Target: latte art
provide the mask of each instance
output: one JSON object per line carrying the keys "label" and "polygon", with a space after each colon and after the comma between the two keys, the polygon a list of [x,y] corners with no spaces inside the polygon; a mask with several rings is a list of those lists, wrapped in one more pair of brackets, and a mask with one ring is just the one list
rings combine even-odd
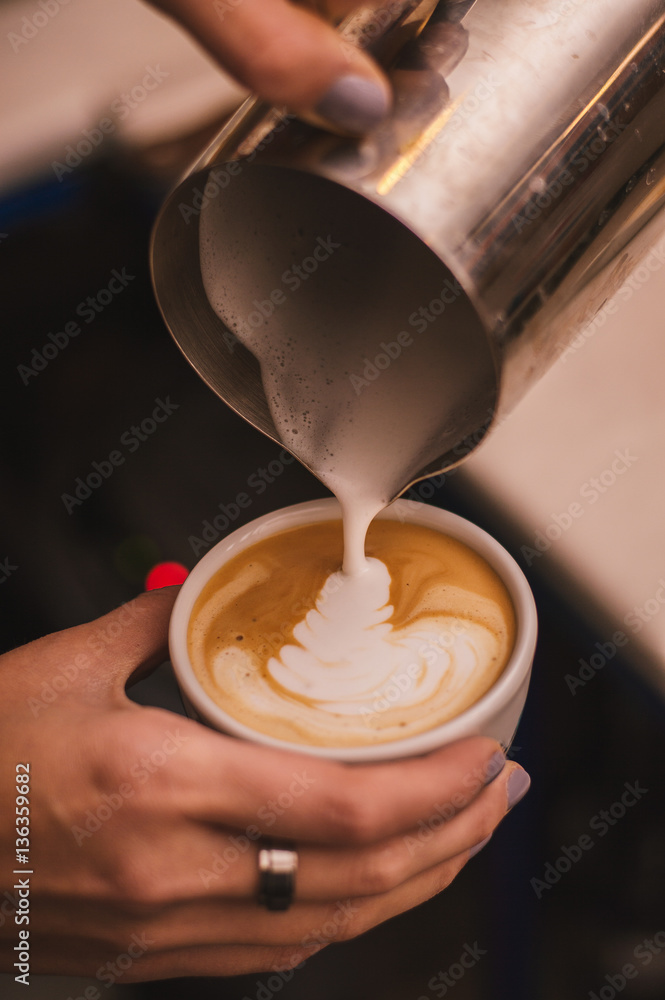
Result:
{"label": "latte art", "polygon": [[[495,659],[499,644],[496,637],[482,625],[443,615],[422,619],[397,631],[389,622],[394,609],[389,604],[390,575],[385,564],[373,558],[362,577],[348,577],[338,572],[327,581],[313,608],[292,631],[297,644],[284,646],[278,656],[268,660],[264,699],[280,699],[280,690],[300,704],[296,714],[303,719],[314,711],[310,724],[332,737],[341,730],[348,736],[361,722],[384,730],[394,724],[401,730],[407,714],[417,708],[419,721],[426,721],[430,713],[458,714],[457,702],[487,660]],[[391,707],[399,717],[379,722],[379,715]]]}
{"label": "latte art", "polygon": [[[185,693],[197,714],[225,732],[319,748],[320,755],[352,760],[386,758],[395,742],[419,747],[430,739],[407,741],[463,713],[490,689],[512,656],[516,619],[507,589],[489,564],[464,544],[426,526],[442,519],[407,515],[412,508],[395,506],[387,517],[380,513],[411,481],[465,453],[465,441],[482,437],[497,403],[497,374],[485,327],[462,288],[427,245],[404,226],[396,239],[395,220],[355,194],[351,213],[338,185],[312,177],[303,187],[301,172],[272,168],[266,185],[259,169],[238,176],[232,198],[210,198],[198,217],[201,279],[211,308],[239,346],[239,374],[260,370],[269,431],[337,497],[343,521],[314,520],[274,535],[260,518],[261,541],[245,549],[247,534],[232,535],[220,569],[204,586],[193,606],[183,603],[188,621]],[[488,725],[487,733],[511,739],[512,716],[502,717],[496,731]]]}
{"label": "latte art", "polygon": [[[342,544],[341,522],[324,522],[287,531],[258,543],[233,559],[207,584],[193,612],[189,633],[189,652],[196,674],[209,695],[230,714],[254,729],[293,742],[329,746],[357,746],[409,737],[447,721],[478,700],[500,674],[510,654],[514,624],[512,606],[502,583],[482,558],[461,543],[428,528],[380,519],[371,526],[367,545],[368,569],[357,577],[336,571]],[[314,553],[322,554],[324,565],[313,571]]]}

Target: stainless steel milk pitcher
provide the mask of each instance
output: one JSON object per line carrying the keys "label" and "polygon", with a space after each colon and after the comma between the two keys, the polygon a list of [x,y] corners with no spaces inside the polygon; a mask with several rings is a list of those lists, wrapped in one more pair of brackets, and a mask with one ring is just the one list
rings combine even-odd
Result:
{"label": "stainless steel milk pitcher", "polygon": [[[538,379],[619,286],[649,247],[647,225],[663,207],[665,190],[665,0],[485,0],[442,2],[401,1],[351,15],[338,29],[356,44],[364,44],[386,67],[396,94],[390,119],[364,140],[332,134],[249,98],[166,201],[153,235],[152,264],[156,295],[168,327],[189,361],[214,391],[263,432],[278,440],[255,358],[236,340],[238,317],[270,306],[269,291],[279,286],[285,268],[320,236],[354,249],[316,289],[293,297],[291,316],[295,332],[309,330],[323,311],[338,318],[340,327],[358,318],[376,325],[376,343],[393,344],[402,323],[464,303],[458,348],[441,383],[462,385],[465,407],[442,425],[434,455],[410,481],[455,466]],[[228,314],[224,323],[207,303],[199,263],[199,220],[212,201],[221,207],[228,249]],[[418,284],[420,299],[414,306],[412,287]]]}

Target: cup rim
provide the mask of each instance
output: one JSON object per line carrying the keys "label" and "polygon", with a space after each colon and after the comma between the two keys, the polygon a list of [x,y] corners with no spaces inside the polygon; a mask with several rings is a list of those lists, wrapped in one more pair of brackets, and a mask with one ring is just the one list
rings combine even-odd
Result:
{"label": "cup rim", "polygon": [[474,703],[454,718],[414,736],[368,745],[335,747],[308,745],[280,739],[257,731],[233,718],[206,693],[195,675],[187,650],[187,630],[194,604],[205,584],[224,563],[262,538],[299,525],[341,518],[341,508],[335,497],[293,504],[264,515],[236,529],[217,543],[200,559],[183,584],[174,604],[169,627],[169,646],[172,665],[184,698],[202,720],[221,732],[272,748],[349,762],[371,762],[421,755],[465,737],[483,732],[484,724],[512,700],[529,674],[537,641],[537,616],[534,598],[525,575],[513,557],[497,540],[475,524],[446,510],[416,501],[396,500],[377,515],[377,519],[400,520],[429,527],[456,538],[480,554],[498,574],[508,589],[516,615],[516,629],[514,646],[506,667],[491,688]]}

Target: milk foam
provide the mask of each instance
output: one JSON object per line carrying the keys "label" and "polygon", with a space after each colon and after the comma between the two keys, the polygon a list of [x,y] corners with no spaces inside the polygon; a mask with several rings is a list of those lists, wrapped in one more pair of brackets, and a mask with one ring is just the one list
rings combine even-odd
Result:
{"label": "milk foam", "polygon": [[363,546],[369,522],[425,468],[475,430],[494,404],[494,366],[472,309],[435,256],[411,234],[397,235],[394,220],[366,203],[342,208],[339,189],[332,185],[319,191],[313,180],[285,170],[270,175],[270,188],[260,188],[262,173],[247,166],[234,180],[229,195],[210,199],[202,208],[199,222],[202,281],[212,309],[259,362],[266,397],[279,438],[335,495],[342,505],[345,536],[344,571],[353,575],[365,569]]}
{"label": "milk foam", "polygon": [[[372,519],[428,465],[479,425],[478,415],[494,398],[493,367],[461,292],[451,300],[449,287],[432,315],[424,308],[444,281],[440,263],[414,238],[394,252],[392,227],[378,211],[371,219],[371,235],[365,218],[338,232],[334,188],[322,202],[315,191],[295,191],[299,227],[296,233],[277,191],[259,195],[250,169],[234,180],[233,198],[212,198],[200,213],[201,276],[212,309],[259,362],[266,399],[281,441],[336,495],[341,504],[344,527],[343,571],[332,575],[293,631],[293,638],[263,665],[243,650],[217,650],[213,671],[226,691],[229,662],[240,668],[231,698],[268,719],[286,715],[307,742],[367,742],[367,721],[384,701],[390,710],[379,712],[383,739],[403,737],[454,716],[482,693],[480,683],[504,655],[505,639],[476,619],[447,612],[445,601],[399,629],[391,625],[390,574],[382,561],[365,559],[365,538]],[[398,280],[377,282],[377,272],[365,268],[381,241],[382,227],[386,227],[386,260]],[[469,403],[469,384],[477,388],[474,416]],[[281,183],[298,184],[286,171]],[[303,222],[309,211],[316,229]],[[412,300],[400,290],[409,286]],[[254,243],[245,234],[254,229]]]}
{"label": "milk foam", "polygon": [[473,686],[474,673],[479,684],[486,673],[486,664],[496,657],[501,645],[499,637],[481,624],[443,614],[423,619],[397,630],[389,623],[394,609],[389,603],[390,575],[384,562],[371,558],[363,575],[349,576],[339,572],[329,577],[316,600],[315,607],[294,627],[293,636],[298,645],[286,645],[267,664],[267,673],[291,697],[309,703],[318,711],[356,717],[372,717],[386,706],[412,710],[418,705],[425,711],[437,701],[436,694],[444,689],[451,705],[464,687]]}
{"label": "milk foam", "polygon": [[512,646],[513,612],[506,589],[483,559],[460,543],[431,529],[390,520],[377,520],[369,527],[367,572],[356,577],[322,568],[310,555],[315,551],[324,567],[333,567],[340,551],[341,531],[337,521],[315,523],[270,536],[231,558],[205,586],[191,617],[188,640],[191,662],[206,692],[231,715],[253,729],[293,742],[326,746],[359,746],[405,738],[438,725],[468,708],[489,689],[503,669]]}

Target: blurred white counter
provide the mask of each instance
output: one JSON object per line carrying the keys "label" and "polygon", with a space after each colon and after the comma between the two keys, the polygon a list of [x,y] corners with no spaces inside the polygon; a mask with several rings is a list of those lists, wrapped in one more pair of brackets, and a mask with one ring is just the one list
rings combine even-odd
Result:
{"label": "blurred white counter", "polygon": [[604,306],[587,330],[458,473],[465,486],[480,494],[511,530],[521,549],[521,564],[548,576],[566,600],[597,630],[599,645],[588,650],[595,668],[602,669],[603,660],[611,659],[617,631],[626,638],[621,650],[665,697],[665,216],[663,212],[649,228],[653,250],[612,301]]}
{"label": "blurred white counter", "polygon": [[76,145],[105,118],[113,121],[113,136],[139,146],[167,141],[195,131],[238,103],[243,94],[217,67],[212,60],[173,23],[137,0],[11,0],[0,4],[0,92],[3,96],[0,113],[3,143],[0,155],[0,190],[26,181],[51,170],[52,160],[64,161],[67,144]]}

